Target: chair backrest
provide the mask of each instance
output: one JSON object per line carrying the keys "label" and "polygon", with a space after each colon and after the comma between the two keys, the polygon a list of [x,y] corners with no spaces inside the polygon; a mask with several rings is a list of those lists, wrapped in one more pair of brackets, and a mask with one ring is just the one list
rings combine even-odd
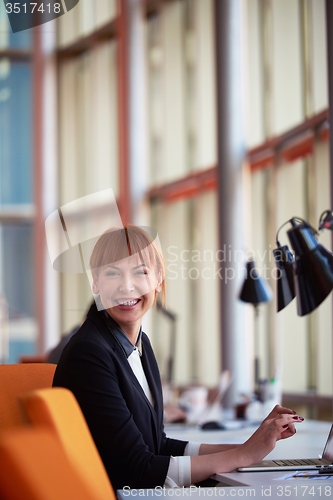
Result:
{"label": "chair backrest", "polygon": [[41,389],[25,395],[21,399],[22,403],[30,421],[35,426],[43,426],[54,432],[63,446],[67,456],[78,473],[81,477],[98,497],[104,500],[115,500],[115,495],[108,476],[85,419],[78,403],[72,392],[64,388]]}
{"label": "chair backrest", "polygon": [[33,391],[41,388],[52,387],[52,383],[56,365],[43,363],[30,363],[28,364],[16,364],[0,365],[0,430],[7,429],[11,427],[15,427],[22,424],[22,416],[17,397],[24,393]]}
{"label": "chair backrest", "polygon": [[6,500],[103,500],[88,489],[71,464],[57,438],[49,430],[22,427],[3,431],[0,435],[0,499]]}

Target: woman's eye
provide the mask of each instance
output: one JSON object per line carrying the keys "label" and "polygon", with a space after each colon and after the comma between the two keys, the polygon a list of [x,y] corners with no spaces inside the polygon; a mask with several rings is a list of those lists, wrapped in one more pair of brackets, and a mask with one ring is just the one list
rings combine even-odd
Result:
{"label": "woman's eye", "polygon": [[113,271],[109,271],[108,273],[107,271],[107,276],[115,276],[120,274],[118,273]]}
{"label": "woman's eye", "polygon": [[146,275],[149,273],[145,270],[141,271],[139,271],[135,274]]}

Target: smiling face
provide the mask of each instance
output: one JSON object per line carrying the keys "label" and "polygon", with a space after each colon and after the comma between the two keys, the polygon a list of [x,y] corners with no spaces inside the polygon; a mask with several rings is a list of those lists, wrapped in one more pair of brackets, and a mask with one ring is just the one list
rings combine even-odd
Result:
{"label": "smiling face", "polygon": [[156,241],[157,233],[153,236],[141,228],[133,225],[129,225],[121,229],[110,229],[101,235],[94,247],[90,260],[90,267],[93,280],[92,285],[93,294],[99,294],[100,300],[96,303],[99,310],[106,309],[109,314],[121,327],[134,344],[139,332],[143,315],[151,308],[158,292],[162,290],[162,298],[165,298],[165,266],[162,252]]}
{"label": "smiling face", "polygon": [[103,307],[109,314],[129,336],[137,335],[140,329],[143,315],[151,308],[154,302],[155,293],[160,291],[162,287],[161,282],[161,277],[156,274],[155,270],[149,267],[137,253],[131,256],[111,264],[101,267],[95,275],[93,282],[93,294],[99,294]]}

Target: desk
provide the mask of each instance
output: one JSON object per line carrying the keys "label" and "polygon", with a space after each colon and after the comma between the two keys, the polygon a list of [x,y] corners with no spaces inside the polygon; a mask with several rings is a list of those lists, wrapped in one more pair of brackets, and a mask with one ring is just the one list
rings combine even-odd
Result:
{"label": "desk", "polygon": [[[296,425],[297,433],[291,438],[279,441],[274,450],[266,457],[269,459],[280,459],[317,458],[322,454],[328,435],[331,425],[331,423],[306,420]],[[166,426],[165,430],[169,437],[191,441],[210,443],[242,443],[247,440],[258,426],[245,427],[237,430],[217,431],[204,431],[194,427]],[[213,476],[215,479],[231,486],[260,486],[266,484],[272,484],[273,480],[280,477],[286,473],[286,471],[280,471],[278,472],[241,472],[221,473]],[[332,498],[333,496],[333,480],[332,482]]]}
{"label": "desk", "polygon": [[294,500],[295,498],[305,500],[331,500],[333,495],[333,487],[332,482],[326,482],[322,481],[320,485],[307,482],[304,486],[297,483],[297,488],[288,484],[286,487],[286,481],[283,486],[269,485],[258,487],[244,487],[198,488],[192,487],[185,489],[181,489],[175,490],[171,489],[161,490],[131,490],[127,491],[121,490],[117,490],[117,500],[139,500],[147,498],[155,500],[159,499],[176,500],[180,498],[207,500],[238,499],[249,498],[259,500]]}
{"label": "desk", "polygon": [[[229,487],[213,488],[197,488],[193,486],[187,489],[173,490],[154,489],[150,490],[117,490],[117,500],[133,500],[133,497],[164,498],[186,497],[194,499],[217,498],[251,498],[277,500],[299,498],[305,500],[333,499],[333,479],[328,481],[305,480],[295,481],[278,481],[274,478],[279,478],[284,475],[286,471],[278,472],[253,472],[245,473],[235,472],[218,474],[212,477],[230,486]],[[297,434],[291,438],[279,441],[274,449],[267,457],[271,459],[315,458],[322,454],[331,424],[326,422],[318,422],[308,420],[297,425]],[[165,430],[167,435],[173,438],[191,441],[210,443],[243,443],[253,433],[257,426],[250,426],[235,430],[217,431],[203,431],[195,427],[178,425],[166,425]]]}

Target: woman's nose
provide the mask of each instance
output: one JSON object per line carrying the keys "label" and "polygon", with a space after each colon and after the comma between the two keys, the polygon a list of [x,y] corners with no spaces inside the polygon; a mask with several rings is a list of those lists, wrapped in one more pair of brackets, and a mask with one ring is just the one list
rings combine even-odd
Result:
{"label": "woman's nose", "polygon": [[124,276],[121,281],[120,285],[119,286],[119,290],[123,292],[129,292],[134,290],[134,286],[132,281],[132,277],[130,276]]}

